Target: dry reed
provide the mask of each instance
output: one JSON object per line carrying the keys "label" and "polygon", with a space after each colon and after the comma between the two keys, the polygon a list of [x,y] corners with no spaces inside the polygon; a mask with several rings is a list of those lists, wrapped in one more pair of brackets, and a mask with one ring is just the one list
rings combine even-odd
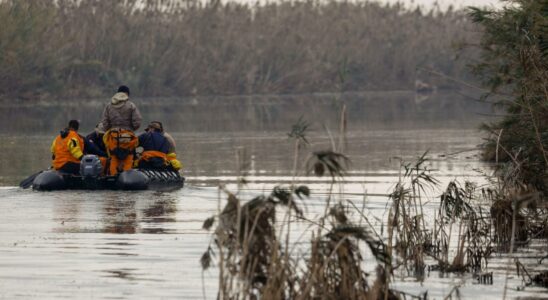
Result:
{"label": "dry reed", "polygon": [[160,96],[292,93],[363,90],[415,89],[416,67],[432,68],[454,77],[468,78],[465,61],[456,61],[451,54],[456,42],[475,39],[476,35],[466,15],[460,11],[434,11],[406,10],[400,5],[385,6],[372,2],[353,2],[289,1],[250,5],[232,2],[163,0],[91,1],[67,0],[7,0],[0,3],[0,97],[15,97],[29,101],[54,97],[95,97],[110,94],[119,83],[127,83],[137,96]]}

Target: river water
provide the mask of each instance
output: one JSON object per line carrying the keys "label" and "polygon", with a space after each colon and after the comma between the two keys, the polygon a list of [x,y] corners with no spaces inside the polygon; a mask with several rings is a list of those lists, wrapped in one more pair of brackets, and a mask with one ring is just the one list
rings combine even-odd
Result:
{"label": "river water", "polygon": [[[45,299],[73,298],[96,299],[216,299],[217,268],[202,272],[199,260],[211,241],[209,233],[201,229],[204,220],[217,212],[219,201],[219,183],[236,192],[237,161],[246,160],[248,183],[240,193],[244,199],[267,193],[276,185],[290,183],[294,149],[286,134],[300,115],[310,122],[309,145],[301,151],[300,170],[310,151],[327,149],[331,146],[330,134],[336,141],[339,107],[326,100],[291,98],[286,99],[228,100],[205,104],[199,99],[185,99],[168,107],[151,107],[138,100],[146,120],[161,119],[176,139],[187,182],[182,190],[167,193],[157,192],[79,191],[37,192],[16,187],[20,179],[49,165],[49,143],[64,120],[75,116],[83,119],[84,129],[91,130],[94,121],[87,118],[100,113],[100,106],[82,104],[60,112],[48,106],[30,108],[12,107],[0,108],[4,117],[0,122],[13,128],[16,119],[28,115],[34,119],[21,121],[20,127],[3,136],[0,178],[0,283],[0,299]],[[405,98],[388,100],[383,105],[381,95],[376,95],[347,100],[349,110],[346,152],[352,163],[344,185],[345,198],[364,205],[366,215],[371,216],[377,231],[386,217],[387,195],[398,179],[400,159],[411,160],[428,150],[429,166],[442,183],[439,189],[432,191],[431,201],[424,204],[428,214],[438,208],[435,199],[444,183],[456,178],[483,183],[484,179],[478,170],[489,171],[489,167],[479,161],[477,147],[483,140],[476,128],[487,108],[444,97],[423,102]],[[396,274],[394,288],[416,295],[426,291],[431,299],[442,299],[457,285],[463,298],[501,299],[508,258],[502,255],[492,258],[487,271],[494,272],[494,285],[478,285],[471,275],[445,275],[433,272],[421,280],[402,274]],[[307,217],[313,219],[322,210],[328,185],[327,181],[301,173],[297,179],[312,188],[312,196],[305,203]],[[548,298],[547,290],[532,288],[517,292],[522,280],[512,270],[507,293],[512,298],[523,297]],[[528,252],[519,252],[524,264],[532,270],[542,269],[536,258],[547,245],[533,245]],[[298,238],[306,225],[293,228],[295,242],[305,243]],[[365,264],[374,265],[370,257]]]}

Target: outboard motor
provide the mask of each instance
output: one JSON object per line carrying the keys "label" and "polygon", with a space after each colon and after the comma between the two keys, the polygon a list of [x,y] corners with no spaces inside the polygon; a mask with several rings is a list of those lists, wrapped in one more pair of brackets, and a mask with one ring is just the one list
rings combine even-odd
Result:
{"label": "outboard motor", "polygon": [[98,156],[96,155],[84,155],[84,156],[81,161],[80,168],[80,175],[85,178],[98,178],[102,173],[102,165],[100,160]]}

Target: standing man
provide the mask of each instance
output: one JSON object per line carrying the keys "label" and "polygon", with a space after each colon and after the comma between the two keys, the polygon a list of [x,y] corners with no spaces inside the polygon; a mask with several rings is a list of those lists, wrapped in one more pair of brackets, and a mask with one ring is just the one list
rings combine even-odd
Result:
{"label": "standing man", "polygon": [[120,86],[108,105],[104,109],[101,123],[105,132],[112,128],[116,128],[134,132],[140,127],[142,119],[140,112],[133,102],[129,101],[130,91],[128,87],[124,85]]}
{"label": "standing man", "polygon": [[126,86],[120,86],[108,105],[104,109],[101,123],[102,128],[105,132],[103,139],[110,161],[108,170],[108,174],[113,176],[123,171],[131,169],[133,162],[133,153],[138,141],[134,133],[141,125],[142,118],[138,109],[134,103],[129,101],[130,89]]}
{"label": "standing man", "polygon": [[63,172],[73,174],[79,174],[80,170],[80,161],[83,156],[84,144],[84,140],[77,132],[79,128],[79,120],[69,120],[68,127],[61,131],[59,135],[56,137],[51,146],[51,151],[53,155],[53,160],[52,164],[54,169]]}

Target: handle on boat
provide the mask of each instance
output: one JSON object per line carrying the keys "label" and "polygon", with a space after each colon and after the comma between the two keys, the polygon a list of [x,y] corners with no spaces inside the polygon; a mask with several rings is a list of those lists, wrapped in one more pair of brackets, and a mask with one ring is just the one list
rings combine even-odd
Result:
{"label": "handle on boat", "polygon": [[27,178],[21,181],[19,185],[21,188],[26,189],[32,186],[32,184],[35,178],[44,171],[43,170],[31,175]]}

